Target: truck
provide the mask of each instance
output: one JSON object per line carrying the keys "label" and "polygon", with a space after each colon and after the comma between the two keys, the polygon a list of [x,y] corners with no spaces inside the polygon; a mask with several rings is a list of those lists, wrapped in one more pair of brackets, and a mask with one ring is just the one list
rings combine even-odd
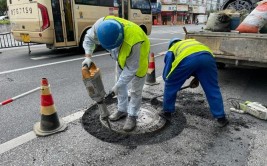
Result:
{"label": "truck", "polygon": [[223,68],[227,65],[231,65],[247,67],[260,67],[267,68],[267,34],[240,33],[238,31],[230,32],[211,32],[207,31],[189,32],[184,28],[185,34],[186,32],[185,39],[195,39],[200,42],[208,46],[213,52],[215,56],[216,61],[218,68]]}

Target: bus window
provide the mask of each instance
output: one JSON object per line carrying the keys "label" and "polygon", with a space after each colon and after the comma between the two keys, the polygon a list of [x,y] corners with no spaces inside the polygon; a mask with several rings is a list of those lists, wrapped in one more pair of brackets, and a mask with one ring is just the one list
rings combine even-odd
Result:
{"label": "bus window", "polygon": [[[128,19],[128,0],[124,0],[124,19]],[[117,2],[119,6],[119,17],[123,18],[122,17],[122,5],[121,0],[117,0]]]}
{"label": "bus window", "polygon": [[52,0],[52,6],[53,16],[54,22],[55,32],[56,42],[64,42],[63,32],[62,25],[61,13],[60,9],[60,5],[58,0]]}
{"label": "bus window", "polygon": [[75,2],[76,4],[89,5],[103,6],[108,7],[114,7],[114,0],[75,0]]}
{"label": "bus window", "polygon": [[105,6],[110,7],[114,7],[114,0],[99,0],[98,6]]}
{"label": "bus window", "polygon": [[63,5],[64,3],[64,10],[65,18],[66,30],[67,40],[70,41],[75,41],[74,38],[74,28],[72,14],[71,1],[69,0],[64,0],[63,3],[64,1]]}
{"label": "bus window", "polygon": [[138,9],[140,10],[142,14],[151,14],[151,8],[149,0],[131,0],[131,8],[134,9]]}
{"label": "bus window", "polygon": [[76,5],[77,4],[88,5],[97,5],[97,0],[75,0]]}

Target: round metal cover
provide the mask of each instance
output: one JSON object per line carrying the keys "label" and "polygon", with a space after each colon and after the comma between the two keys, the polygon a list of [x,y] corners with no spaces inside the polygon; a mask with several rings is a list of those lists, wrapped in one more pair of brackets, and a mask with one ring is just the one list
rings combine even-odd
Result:
{"label": "round metal cover", "polygon": [[[136,126],[134,130],[130,132],[125,132],[123,129],[123,127],[125,123],[126,118],[123,118],[117,121],[109,121],[110,123],[111,129],[116,132],[126,134],[141,134],[153,132],[158,130],[165,126],[166,120],[161,117],[158,115],[158,111],[155,109],[150,105],[142,105],[140,110],[138,114],[137,122]],[[117,106],[116,104],[112,104],[108,106],[108,110],[109,110],[111,114],[116,111],[117,111]],[[107,128],[108,128],[108,125],[106,121],[100,118],[101,123]]]}
{"label": "round metal cover", "polygon": [[[125,121],[125,118],[111,124],[114,131],[111,131],[107,126],[106,122],[101,122],[99,114],[99,109],[97,103],[89,107],[85,112],[81,119],[82,126],[88,133],[97,138],[105,142],[118,144],[133,147],[140,145],[146,145],[158,143],[174,138],[182,132],[186,126],[187,123],[183,111],[175,111],[172,116],[172,120],[171,124],[169,123],[157,123],[158,126],[160,124],[164,127],[157,126],[158,128],[156,129],[151,126],[151,129],[148,125],[146,130],[142,130],[143,134],[137,134],[139,123],[137,123],[137,127],[134,131],[125,133],[122,129]],[[142,98],[142,103],[141,108],[144,109],[149,110],[149,112],[155,111],[157,113],[154,115],[158,115],[158,112],[161,108],[162,102],[159,100],[157,105],[151,105],[150,98]],[[114,98],[108,101],[107,106],[111,111],[115,111],[117,108],[117,100],[118,99]],[[188,111],[187,109],[186,112],[191,110],[193,114],[198,111],[193,110],[190,106]],[[190,95],[188,101],[192,101]],[[197,103],[197,107],[201,106],[201,104]],[[115,128],[117,126],[118,130],[116,132]],[[195,105],[189,105],[195,108]],[[207,112],[205,108],[203,112]],[[144,120],[151,121],[145,118]],[[142,115],[141,111],[139,115]],[[117,125],[118,122],[121,125]],[[192,96],[195,97],[195,94]]]}

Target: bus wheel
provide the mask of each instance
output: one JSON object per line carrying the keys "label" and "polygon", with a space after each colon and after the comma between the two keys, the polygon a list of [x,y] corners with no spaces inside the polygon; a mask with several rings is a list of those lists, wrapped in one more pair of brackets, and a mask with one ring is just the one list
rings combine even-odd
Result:
{"label": "bus wheel", "polygon": [[82,35],[80,40],[79,43],[79,48],[78,48],[80,51],[83,50],[83,42],[86,34],[86,30]]}
{"label": "bus wheel", "polygon": [[141,28],[145,33],[146,35],[147,33],[147,28],[143,25],[140,26]]}
{"label": "bus wheel", "polygon": [[54,49],[53,44],[46,44],[46,47],[49,49],[53,49],[53,47]]}

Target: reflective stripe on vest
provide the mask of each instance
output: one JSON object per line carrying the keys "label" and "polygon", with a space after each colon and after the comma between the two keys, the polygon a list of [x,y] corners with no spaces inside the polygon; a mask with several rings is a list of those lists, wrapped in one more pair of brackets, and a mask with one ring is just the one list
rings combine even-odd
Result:
{"label": "reflective stripe on vest", "polygon": [[183,59],[192,54],[199,52],[207,52],[214,56],[212,52],[208,47],[203,44],[199,42],[194,39],[188,39],[176,43],[168,50],[171,51],[172,51],[175,57],[175,59],[172,64],[172,67],[170,71],[167,76],[167,79],[175,69]]}
{"label": "reflective stripe on vest", "polygon": [[113,16],[109,16],[105,17],[105,20],[109,19],[113,19],[119,22],[123,25],[124,29],[124,39],[118,55],[118,63],[121,69],[125,67],[127,57],[131,54],[132,47],[137,43],[141,43],[140,50],[139,67],[136,73],[136,76],[140,77],[144,77],[146,75],[148,67],[148,57],[150,50],[150,42],[147,36],[140,27],[136,24],[127,20]]}

